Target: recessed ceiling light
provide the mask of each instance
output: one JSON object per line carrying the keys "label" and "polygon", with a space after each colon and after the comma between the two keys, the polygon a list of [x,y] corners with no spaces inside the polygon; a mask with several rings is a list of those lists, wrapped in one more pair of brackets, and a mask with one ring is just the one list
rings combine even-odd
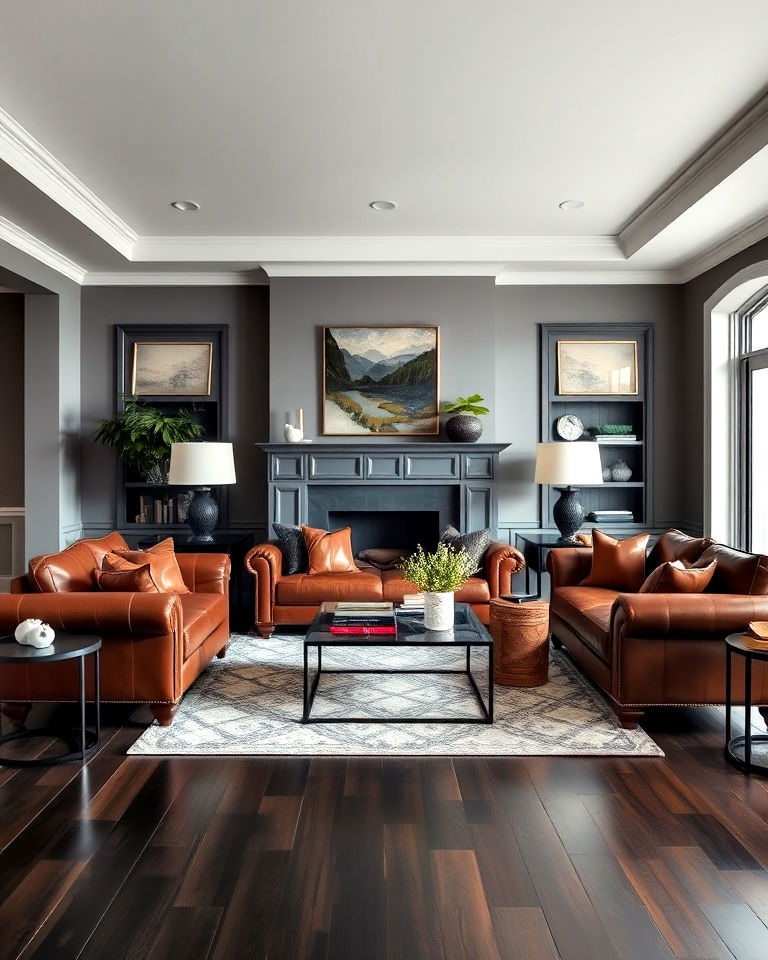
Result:
{"label": "recessed ceiling light", "polygon": [[370,203],[369,205],[373,210],[380,211],[391,211],[397,208],[397,203],[389,200],[377,200]]}
{"label": "recessed ceiling light", "polygon": [[573,199],[575,200],[566,200],[557,204],[561,210],[574,210],[582,208],[584,205],[584,201]]}
{"label": "recessed ceiling light", "polygon": [[170,205],[177,210],[184,212],[190,212],[200,210],[200,205],[193,201],[185,200],[172,201]]}

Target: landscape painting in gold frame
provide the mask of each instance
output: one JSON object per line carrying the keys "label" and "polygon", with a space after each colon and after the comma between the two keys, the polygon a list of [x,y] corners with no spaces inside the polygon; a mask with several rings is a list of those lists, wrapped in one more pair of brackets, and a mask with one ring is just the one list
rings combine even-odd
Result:
{"label": "landscape painting in gold frame", "polygon": [[602,396],[635,395],[639,393],[637,340],[557,340],[557,391],[560,395],[583,396]]}
{"label": "landscape painting in gold frame", "polygon": [[381,436],[434,435],[439,434],[439,328],[435,326],[330,326],[323,329],[323,435],[330,436],[375,435]]}
{"label": "landscape painting in gold frame", "polygon": [[212,341],[178,342],[156,341],[148,342],[134,342],[131,377],[131,393],[136,396],[211,396],[213,345]]}

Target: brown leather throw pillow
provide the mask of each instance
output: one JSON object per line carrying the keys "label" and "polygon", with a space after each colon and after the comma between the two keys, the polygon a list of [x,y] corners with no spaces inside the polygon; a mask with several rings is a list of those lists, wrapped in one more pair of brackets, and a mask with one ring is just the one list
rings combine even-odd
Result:
{"label": "brown leather throw pillow", "polygon": [[111,592],[160,592],[152,576],[150,563],[139,565],[133,564],[113,554],[114,559],[120,565],[118,569],[104,569],[97,572],[96,577],[101,590]]}
{"label": "brown leather throw pillow", "polygon": [[392,548],[371,548],[358,553],[357,559],[365,564],[381,570],[389,570],[398,568],[401,562],[405,557],[407,552],[402,549]]}
{"label": "brown leather throw pillow", "polygon": [[354,562],[351,543],[351,528],[347,527],[331,532],[317,528],[313,528],[303,525],[302,530],[307,548],[309,559],[308,574],[331,573],[360,572]]}
{"label": "brown leather throw pillow", "polygon": [[712,580],[716,567],[716,560],[702,566],[690,565],[680,560],[664,562],[651,572],[640,587],[639,593],[702,593]]}
{"label": "brown leather throw pillow", "polygon": [[584,586],[602,587],[627,592],[637,592],[645,579],[645,556],[649,535],[645,534],[619,541],[594,528],[592,532],[593,543],[592,566],[589,574],[580,584]]}
{"label": "brown leather throw pillow", "polygon": [[[112,555],[116,555],[136,565],[150,564],[153,580],[157,584],[159,591],[165,593],[185,594],[190,591],[184,582],[176,557],[172,538],[168,538],[145,551],[124,550],[120,549],[113,551]],[[114,566],[107,566],[107,560],[109,553],[102,564],[102,569],[114,569]]]}

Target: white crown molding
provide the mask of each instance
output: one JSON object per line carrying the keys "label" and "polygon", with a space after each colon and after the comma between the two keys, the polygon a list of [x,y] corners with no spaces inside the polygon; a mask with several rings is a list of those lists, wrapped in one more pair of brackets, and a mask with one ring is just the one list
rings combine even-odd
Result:
{"label": "white crown molding", "polygon": [[86,275],[86,270],[56,250],[4,217],[0,216],[0,239],[38,260],[59,273],[80,284]]}
{"label": "white crown molding", "polygon": [[82,282],[83,286],[243,286],[268,285],[268,279],[248,273],[231,271],[186,273],[180,272],[146,272],[140,273],[104,272],[94,271],[86,274]]}
{"label": "white crown molding", "polygon": [[270,278],[353,277],[436,277],[458,276],[467,277],[495,277],[506,265],[499,262],[466,262],[462,261],[450,262],[414,262],[388,261],[386,262],[300,262],[262,263],[262,267]]}
{"label": "white crown molding", "polygon": [[137,237],[136,232],[63,165],[24,128],[6,112],[0,108],[0,158],[125,257],[130,260]]}
{"label": "white crown molding", "polygon": [[678,282],[675,271],[669,270],[572,270],[554,271],[544,268],[538,270],[529,270],[523,271],[505,270],[496,276],[496,285],[539,285],[543,286],[566,285],[633,285],[672,284]]}
{"label": "white crown molding", "polygon": [[745,111],[722,133],[660,191],[620,230],[619,239],[626,258],[633,255],[727,177],[768,144],[768,94],[764,94]]}
{"label": "white crown molding", "polygon": [[196,237],[140,237],[135,244],[132,260],[148,262],[243,261],[259,264],[312,263],[422,262],[499,263],[521,261],[619,261],[625,259],[618,238],[611,236],[465,236],[410,237],[404,236],[370,237],[310,236],[242,237],[200,236]]}
{"label": "white crown molding", "polygon": [[675,271],[679,282],[685,283],[742,251],[768,236],[768,215],[757,220],[748,226],[732,234],[698,256],[687,262]]}

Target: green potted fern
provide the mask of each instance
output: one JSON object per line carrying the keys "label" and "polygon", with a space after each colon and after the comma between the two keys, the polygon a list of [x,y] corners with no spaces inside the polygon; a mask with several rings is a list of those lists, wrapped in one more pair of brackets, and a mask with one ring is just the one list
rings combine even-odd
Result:
{"label": "green potted fern", "polygon": [[433,553],[426,553],[420,544],[415,552],[405,559],[400,567],[404,579],[415,584],[424,595],[425,627],[430,630],[448,630],[454,626],[454,594],[475,572],[475,564],[465,549],[456,550],[445,542],[440,542]]}
{"label": "green potted fern", "polygon": [[458,397],[453,402],[444,404],[442,414],[453,414],[445,423],[446,434],[451,441],[459,443],[475,442],[482,436],[482,423],[478,416],[489,414],[489,409],[482,405],[485,399],[479,394],[475,394],[466,398]]}
{"label": "green potted fern", "polygon": [[171,444],[197,440],[203,435],[204,429],[189,410],[182,408],[171,414],[132,398],[126,401],[124,408],[115,417],[103,420],[93,439],[114,451],[125,466],[138,472],[150,483],[167,483]]}

